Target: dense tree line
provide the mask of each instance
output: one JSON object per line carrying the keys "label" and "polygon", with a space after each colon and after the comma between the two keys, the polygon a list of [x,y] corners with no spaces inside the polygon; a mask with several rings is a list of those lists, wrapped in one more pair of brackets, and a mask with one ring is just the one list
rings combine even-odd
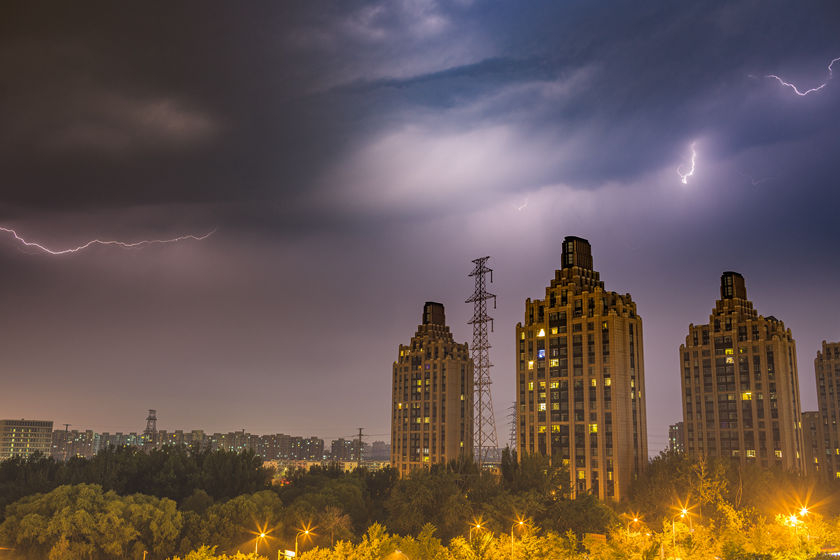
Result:
{"label": "dense tree line", "polygon": [[827,516],[840,516],[840,482],[825,481],[813,476],[804,476],[777,468],[764,468],[754,465],[742,465],[738,462],[719,458],[693,459],[681,454],[664,452],[649,462],[645,472],[631,486],[628,498],[622,505],[624,511],[642,512],[648,520],[664,521],[674,514],[678,504],[687,504],[699,518],[723,522],[725,518],[736,514],[752,521],[762,518],[772,518],[780,514],[790,514],[806,506],[818,506],[820,513]]}
{"label": "dense tree line", "polygon": [[[392,469],[346,473],[332,466],[294,472],[276,487],[259,459],[248,453],[204,452],[168,447],[146,454],[134,449],[108,449],[90,460],[74,459],[64,464],[40,457],[0,463],[0,499],[5,504],[0,525],[0,546],[14,547],[18,557],[56,560],[133,558],[202,560],[255,551],[275,559],[279,550],[292,548],[301,527],[315,528],[311,534],[297,537],[307,560],[388,557],[398,550],[413,560],[505,557],[571,559],[580,557],[642,559],[677,553],[684,559],[719,557],[727,560],[810,559],[827,543],[840,542],[836,503],[828,500],[837,489],[785,472],[738,467],[736,463],[717,460],[700,461],[666,453],[652,461],[622,504],[605,504],[588,494],[570,497],[568,471],[542,457],[517,458],[505,452],[500,477],[480,472],[472,462],[452,462],[400,479]],[[805,504],[813,507],[793,525],[786,516]],[[677,504],[689,508],[689,516],[681,516]]]}
{"label": "dense tree line", "polygon": [[202,490],[215,500],[230,498],[269,487],[271,473],[263,468],[261,459],[250,452],[205,451],[183,447],[168,447],[145,452],[135,447],[111,447],[101,451],[92,458],[72,458],[65,462],[38,455],[27,458],[14,458],[0,462],[0,521],[5,506],[23,497],[36,493],[44,493],[63,485],[88,483],[99,485],[106,490],[112,490],[121,495],[140,493],[158,497],[164,497],[180,502],[198,490]]}

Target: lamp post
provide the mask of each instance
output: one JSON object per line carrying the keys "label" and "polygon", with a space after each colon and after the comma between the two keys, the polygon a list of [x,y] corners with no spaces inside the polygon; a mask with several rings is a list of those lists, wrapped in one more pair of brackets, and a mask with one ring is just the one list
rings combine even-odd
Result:
{"label": "lamp post", "polygon": [[691,516],[689,512],[686,508],[682,508],[681,511],[681,517],[688,517],[689,523],[690,532],[694,533],[693,532],[693,526]]}
{"label": "lamp post", "polygon": [[511,542],[511,560],[514,556],[514,528],[518,527],[522,528],[525,524],[525,520],[519,520],[511,526],[510,536]]}
{"label": "lamp post", "polygon": [[255,553],[253,554],[257,555],[258,553],[258,546],[261,539],[265,539],[266,538],[266,534],[265,532],[261,532],[255,539]]}
{"label": "lamp post", "polygon": [[471,525],[470,527],[469,534],[469,540],[472,541],[472,535],[474,530],[479,530],[483,527],[482,526],[480,522],[476,522],[475,525]]}
{"label": "lamp post", "polygon": [[301,535],[309,536],[310,534],[310,530],[308,529],[304,529],[302,530],[298,530],[296,534],[295,541],[295,557],[297,558],[299,555],[299,549],[298,540]]}
{"label": "lamp post", "polygon": [[639,518],[636,516],[631,519],[628,516],[628,521],[626,526],[627,534],[628,538],[630,535],[630,526],[639,522]]}

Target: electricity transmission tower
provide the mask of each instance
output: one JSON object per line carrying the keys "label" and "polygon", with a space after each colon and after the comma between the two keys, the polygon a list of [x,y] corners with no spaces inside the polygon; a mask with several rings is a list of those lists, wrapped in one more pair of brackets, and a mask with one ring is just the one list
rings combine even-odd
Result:
{"label": "electricity transmission tower", "polygon": [[487,266],[488,256],[471,261],[476,265],[469,276],[475,278],[475,291],[466,302],[475,304],[472,319],[467,323],[473,325],[473,341],[471,349],[471,356],[474,363],[474,439],[475,457],[480,469],[484,463],[489,450],[498,448],[498,439],[491,393],[491,387],[489,349],[488,325],[493,331],[493,320],[487,313],[488,300],[492,300],[495,309],[497,296],[486,291],[486,277],[488,273],[492,284],[492,269]]}
{"label": "electricity transmission tower", "polygon": [[155,446],[157,437],[156,420],[157,422],[156,414],[156,410],[149,409],[149,413],[146,419],[146,427],[143,436],[143,440],[144,448],[152,448]]}
{"label": "electricity transmission tower", "polygon": [[509,443],[509,447],[511,452],[515,452],[517,449],[517,435],[518,419],[516,403],[515,401],[510,408],[510,412],[508,416],[510,423]]}

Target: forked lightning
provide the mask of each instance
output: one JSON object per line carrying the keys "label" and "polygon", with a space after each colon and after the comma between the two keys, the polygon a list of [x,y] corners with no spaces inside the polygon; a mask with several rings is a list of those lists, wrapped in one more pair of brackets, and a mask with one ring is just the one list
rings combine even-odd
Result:
{"label": "forked lightning", "polygon": [[52,249],[39,243],[25,239],[16,230],[6,227],[0,226],[0,231],[10,234],[17,241],[22,245],[50,255],[63,255],[82,251],[94,245],[113,245],[125,248],[133,248],[148,245],[173,243],[188,240],[200,241],[206,239],[216,231],[215,229],[205,234],[199,235],[190,234],[166,239],[150,239],[131,242],[127,242],[115,240],[106,240],[94,239],[75,247],[64,249]]}

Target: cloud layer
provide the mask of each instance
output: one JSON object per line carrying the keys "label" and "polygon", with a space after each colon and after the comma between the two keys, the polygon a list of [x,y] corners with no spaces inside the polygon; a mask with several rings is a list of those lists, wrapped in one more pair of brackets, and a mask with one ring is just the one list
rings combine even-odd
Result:
{"label": "cloud layer", "polygon": [[[741,270],[759,312],[785,319],[798,340],[804,403],[815,406],[810,360],[821,339],[840,339],[837,308],[816,295],[837,285],[838,204],[840,80],[804,98],[766,76],[773,73],[806,89],[825,82],[827,62],[840,55],[836,4],[774,5],[753,1],[697,3],[510,3],[409,0],[397,2],[198,3],[158,6],[15,7],[0,23],[0,122],[0,167],[4,184],[0,218],[48,242],[76,241],[91,236],[141,237],[219,228],[211,243],[122,254],[100,249],[79,259],[44,262],[0,244],[7,318],[1,332],[17,348],[6,356],[5,370],[45,380],[75,397],[47,400],[39,410],[23,407],[35,386],[0,399],[11,415],[83,416],[82,424],[117,424],[127,408],[168,410],[174,426],[338,434],[347,422],[388,433],[389,370],[394,348],[412,334],[424,300],[443,300],[457,338],[468,341],[469,259],[493,254],[500,297],[494,344],[497,414],[513,399],[513,329],[527,297],[540,297],[559,262],[560,240],[571,233],[589,238],[608,289],[632,293],[644,319],[652,452],[664,444],[664,427],[680,417],[676,351],[689,322],[703,322],[713,306],[721,270]],[[97,396],[120,404],[97,416],[79,405],[98,386]],[[682,185],[677,169],[688,164],[692,142],[697,150],[697,171]],[[171,384],[172,391],[125,391],[140,380],[148,386]],[[319,402],[315,416],[300,404],[305,395]]]}

